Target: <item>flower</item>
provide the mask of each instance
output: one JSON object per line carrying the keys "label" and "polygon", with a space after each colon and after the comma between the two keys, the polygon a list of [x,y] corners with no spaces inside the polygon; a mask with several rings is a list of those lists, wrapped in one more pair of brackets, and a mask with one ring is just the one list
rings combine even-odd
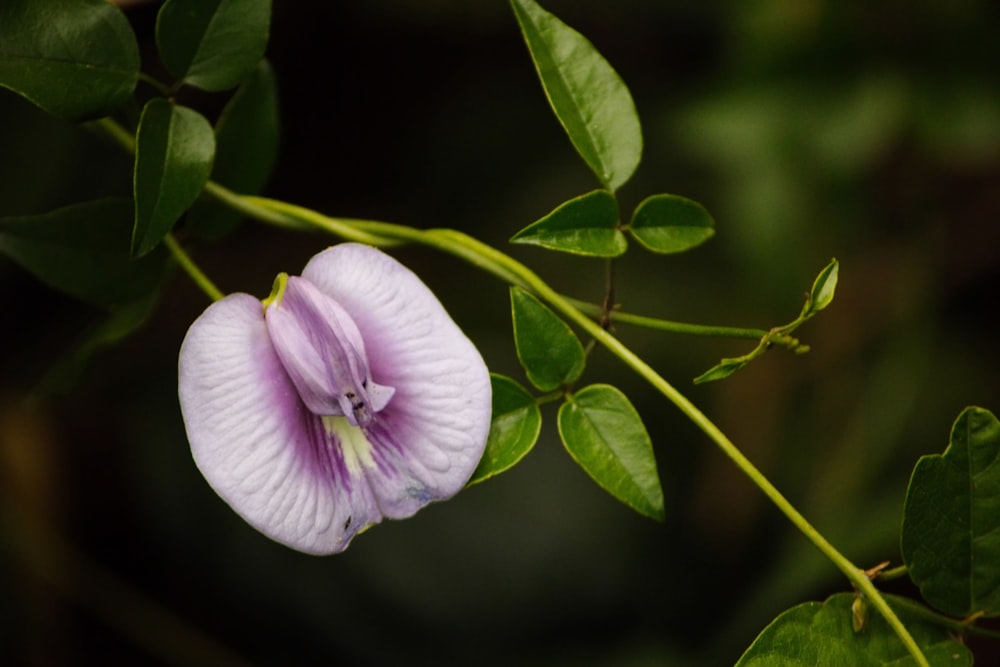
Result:
{"label": "flower", "polygon": [[248,294],[234,293],[212,304],[191,326],[181,347],[179,363],[179,400],[195,463],[213,489],[246,521],[272,539],[309,554],[342,552],[356,534],[384,518],[408,518],[427,503],[451,497],[465,485],[481,457],[491,421],[490,375],[479,353],[420,279],[397,261],[377,249],[357,244],[340,244],[313,256],[299,277],[278,276],[273,294],[263,302]]}

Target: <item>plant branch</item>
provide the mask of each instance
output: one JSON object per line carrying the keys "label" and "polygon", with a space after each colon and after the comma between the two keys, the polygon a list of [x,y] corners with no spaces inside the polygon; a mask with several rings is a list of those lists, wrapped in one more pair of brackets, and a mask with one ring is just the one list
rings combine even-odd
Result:
{"label": "plant branch", "polygon": [[445,229],[422,230],[381,222],[338,219],[270,199],[232,195],[243,201],[242,211],[262,221],[288,225],[296,218],[347,239],[379,244],[413,242],[439,249],[469,262],[510,283],[529,289],[586,332],[652,385],[708,436],[716,445],[771,501],[801,533],[832,562],[881,614],[920,667],[931,667],[912,636],[864,571],[843,555],[805,518],[717,426],[688,399],[613,335],[554,290],[529,268],[505,254],[461,232]]}
{"label": "plant branch", "polygon": [[225,296],[204,273],[200,269],[176,240],[172,233],[168,233],[164,238],[164,243],[183,270],[187,273],[192,280],[208,297],[214,301],[220,300]]}

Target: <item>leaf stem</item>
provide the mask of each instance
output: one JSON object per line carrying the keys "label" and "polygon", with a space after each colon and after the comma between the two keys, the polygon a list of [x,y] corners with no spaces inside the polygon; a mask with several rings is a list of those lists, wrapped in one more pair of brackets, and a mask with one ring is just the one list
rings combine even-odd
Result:
{"label": "leaf stem", "polygon": [[305,222],[347,239],[380,245],[393,245],[403,242],[413,242],[432,247],[467,261],[510,283],[530,290],[599,342],[668,399],[712,440],[716,445],[771,501],[807,539],[831,561],[883,616],[920,667],[931,667],[912,636],[865,573],[842,554],[805,518],[704,413],[624,344],[557,292],[526,266],[502,252],[463,233],[448,229],[421,230],[406,226],[380,222],[332,218],[304,208],[265,198],[239,196],[216,186],[213,190],[216,195],[223,195],[226,201],[239,201],[239,210],[257,219],[274,224],[299,227]]}
{"label": "leaf stem", "polygon": [[[707,325],[679,322],[639,315],[613,310],[610,315],[610,319],[614,322],[644,327],[673,333],[702,336],[758,340],[765,336],[768,332],[762,329]],[[604,308],[594,304],[564,296],[567,302],[580,311],[592,317],[601,317],[604,312]]]}
{"label": "leaf stem", "polygon": [[220,300],[225,296],[200,269],[180,245],[172,233],[168,233],[164,238],[164,243],[180,266],[189,276],[192,280],[208,297],[214,301]]}

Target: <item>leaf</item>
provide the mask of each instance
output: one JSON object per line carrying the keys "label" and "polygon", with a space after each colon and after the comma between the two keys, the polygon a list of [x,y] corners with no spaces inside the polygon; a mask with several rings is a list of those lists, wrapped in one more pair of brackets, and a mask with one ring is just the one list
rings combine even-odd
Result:
{"label": "leaf", "polygon": [[[863,629],[857,633],[853,628],[852,604],[855,598],[854,593],[837,593],[823,602],[808,602],[794,607],[782,613],[764,629],[739,660],[735,667],[802,667],[820,665],[862,667],[904,667],[916,664],[905,647],[878,612],[869,613]],[[930,662],[935,667],[971,667],[973,663],[972,653],[952,637],[947,629],[894,609]],[[885,596],[891,604],[894,596]]]}
{"label": "leaf", "polygon": [[534,447],[541,429],[541,412],[534,398],[519,383],[508,377],[491,373],[492,395],[492,421],[485,451],[482,458],[467,485],[478,483],[504,472],[516,465]]}
{"label": "leaf", "polygon": [[[213,181],[242,194],[257,194],[268,179],[277,156],[279,131],[276,84],[273,70],[267,60],[262,60],[251,77],[243,83],[224,108],[215,128],[216,151],[212,172]],[[240,213],[211,199],[201,197],[189,213],[187,223],[194,232],[205,238],[220,238],[233,230],[241,218]]]}
{"label": "leaf", "polygon": [[132,201],[122,198],[101,200],[73,205],[41,215],[5,218],[0,219],[0,251],[52,288],[96,305],[109,306],[128,304],[147,295],[156,289],[164,272],[165,260],[163,253],[154,253],[138,261],[130,260],[128,242],[133,216]]}
{"label": "leaf", "polygon": [[969,407],[962,412],[953,425],[949,445],[942,455],[922,456],[914,468],[906,495],[901,533],[902,554],[910,575],[928,603],[949,614],[962,617],[978,612],[991,617],[1000,614],[1000,423],[993,414],[983,408]]}
{"label": "leaf", "polygon": [[167,0],[159,11],[156,26],[156,43],[164,64],[170,73],[187,84],[208,91],[222,91],[235,87],[252,73],[263,56],[268,42],[271,7],[271,0]]}
{"label": "leaf", "polygon": [[512,314],[515,344],[518,357],[531,383],[541,391],[550,391],[574,381],[581,375],[585,365],[585,355],[579,340],[567,324],[535,297],[521,288],[511,287]]}
{"label": "leaf", "polygon": [[214,133],[208,121],[199,113],[189,108],[173,105],[161,98],[153,98],[145,107],[141,116],[136,141],[136,157],[134,177],[135,223],[132,240],[132,254],[138,258],[154,248],[170,230],[179,217],[191,206],[208,180],[212,167],[215,148]]}
{"label": "leaf", "polygon": [[810,317],[824,309],[832,302],[837,284],[839,271],[839,262],[833,258],[828,265],[818,274],[814,282],[807,301],[803,309],[803,317]]}
{"label": "leaf", "polygon": [[136,85],[140,64],[139,52],[135,36],[127,20],[120,10],[105,0],[3,0],[0,4],[0,85],[18,93],[49,113],[75,122],[102,116],[123,105],[130,97]]}
{"label": "leaf", "polygon": [[714,235],[714,220],[701,204],[681,196],[668,194],[657,194],[644,199],[634,211],[629,230],[636,239],[649,250],[665,254],[682,252],[702,244]]}
{"label": "leaf", "polygon": [[596,190],[565,202],[544,217],[521,230],[510,239],[513,243],[531,244],[580,255],[606,257],[618,257],[627,250],[627,241],[623,233],[618,229],[619,215],[617,201],[611,193],[605,190]]}
{"label": "leaf", "polygon": [[751,360],[750,355],[736,358],[725,358],[718,364],[694,379],[694,384],[700,384],[723,379],[728,377],[737,372],[749,364]]}
{"label": "leaf", "polygon": [[640,124],[630,92],[618,74],[587,39],[531,0],[510,0],[549,103],[577,151],[603,184],[612,192],[628,181],[640,162],[643,144]]}
{"label": "leaf", "polygon": [[660,521],[664,520],[664,501],[651,441],[639,414],[621,391],[610,385],[595,383],[568,397],[558,412],[558,427],[563,444],[574,460],[604,489],[616,498],[643,515]]}
{"label": "leaf", "polygon": [[112,310],[99,324],[85,334],[70,352],[58,360],[47,372],[36,389],[36,393],[42,396],[51,396],[68,390],[79,383],[91,358],[101,349],[119,342],[140,328],[147,320],[152,313],[158,300],[158,292],[152,292],[137,301]]}

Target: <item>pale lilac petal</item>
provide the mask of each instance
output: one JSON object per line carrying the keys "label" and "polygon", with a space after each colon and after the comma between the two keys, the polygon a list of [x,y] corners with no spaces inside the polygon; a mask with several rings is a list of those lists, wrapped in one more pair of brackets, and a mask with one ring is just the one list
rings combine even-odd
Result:
{"label": "pale lilac petal", "polygon": [[194,460],[210,485],[245,520],[272,539],[308,553],[330,553],[344,550],[355,533],[382,518],[356,450],[342,447],[331,435],[331,424],[306,409],[274,350],[265,324],[261,301],[244,294],[233,294],[209,307],[191,326],[181,348],[179,367],[179,397]]}
{"label": "pale lilac petal", "polygon": [[281,276],[277,282],[278,288],[265,309],[265,320],[271,340],[280,360],[306,406],[313,414],[346,416],[353,425],[368,426],[374,413],[386,406],[394,393],[394,388],[379,385],[372,380],[363,339],[351,317],[331,298],[303,278]]}
{"label": "pale lilac petal", "polygon": [[430,290],[412,272],[381,251],[359,244],[339,244],[313,257],[301,275],[339,303],[356,324],[364,340],[372,376],[377,383],[395,388],[395,394],[366,430],[374,466],[365,470],[381,514],[393,518],[408,517],[428,501],[450,497],[463,487],[481,458],[490,424],[491,396],[489,373],[478,351],[452,320]]}

